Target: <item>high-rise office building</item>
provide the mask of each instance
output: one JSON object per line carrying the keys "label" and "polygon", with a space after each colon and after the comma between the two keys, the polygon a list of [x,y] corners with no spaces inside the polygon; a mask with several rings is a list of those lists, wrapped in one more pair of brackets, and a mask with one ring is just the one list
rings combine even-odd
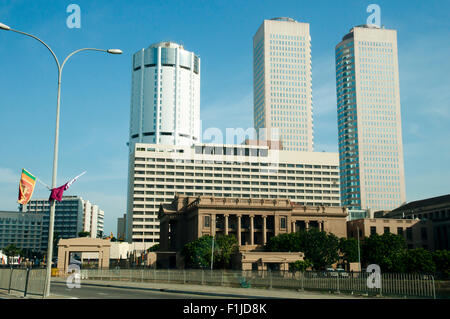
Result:
{"label": "high-rise office building", "polygon": [[126,230],[128,242],[141,243],[147,247],[159,242],[160,228],[158,217],[160,203],[170,203],[176,193],[191,196],[233,197],[237,200],[286,198],[301,205],[314,206],[319,210],[321,206],[340,206],[339,177],[339,160],[338,153],[286,151],[258,145],[240,145],[196,144],[194,147],[136,143],[130,155]]}
{"label": "high-rise office building", "polygon": [[283,149],[293,151],[313,151],[312,89],[311,84],[311,41],[308,23],[301,23],[289,18],[277,18],[263,21],[253,39],[254,119],[254,125],[260,139],[274,140],[278,138],[282,141]]}
{"label": "high-rise office building", "polygon": [[336,70],[337,104],[342,205],[354,209],[390,210],[397,207],[406,200],[405,190],[399,82],[397,42],[397,30],[390,30],[370,25],[363,25],[352,28],[349,32],[335,48]]}
{"label": "high-rise office building", "polygon": [[186,51],[181,45],[171,42],[161,42],[152,45],[146,49],[141,49],[133,55],[132,70],[132,86],[130,124],[130,149],[134,143],[150,143],[176,145],[191,145],[200,141],[200,58],[192,52]]}

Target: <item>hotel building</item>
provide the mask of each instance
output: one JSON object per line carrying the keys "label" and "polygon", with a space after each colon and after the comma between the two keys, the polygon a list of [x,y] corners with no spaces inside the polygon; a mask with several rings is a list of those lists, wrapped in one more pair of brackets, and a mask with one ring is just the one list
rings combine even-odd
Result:
{"label": "hotel building", "polygon": [[130,155],[127,213],[127,242],[158,243],[160,235],[158,212],[160,203],[170,203],[176,194],[183,194],[187,196],[205,196],[262,199],[270,199],[275,198],[288,199],[301,205],[314,206],[340,206],[338,154],[321,152],[300,152],[271,149],[267,146],[255,145],[235,145],[201,144],[189,147],[137,143]]}
{"label": "hotel building", "polygon": [[[56,201],[55,211],[54,234],[65,239],[78,237],[78,233],[83,231],[90,232],[90,238],[98,238],[102,236],[103,232],[104,212],[96,205],[91,204],[90,202],[78,196],[63,196],[61,203]],[[46,199],[32,199],[26,206],[26,214],[32,215],[36,213],[43,214],[42,239],[41,250],[47,252],[48,240],[48,236],[50,209],[50,202]]]}
{"label": "hotel building", "polygon": [[140,50],[133,55],[132,70],[132,85],[129,144],[132,149],[133,143],[147,143],[177,145],[190,145],[200,141],[200,58],[192,52],[187,51],[181,45],[171,42],[161,42]]}

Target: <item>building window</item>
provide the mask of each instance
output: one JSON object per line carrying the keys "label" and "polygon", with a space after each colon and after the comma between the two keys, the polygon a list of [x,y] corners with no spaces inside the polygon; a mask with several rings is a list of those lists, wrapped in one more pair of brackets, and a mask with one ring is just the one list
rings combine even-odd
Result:
{"label": "building window", "polygon": [[210,224],[211,220],[210,216],[204,216],[204,227],[210,227]]}
{"label": "building window", "polygon": [[370,234],[372,235],[376,234],[376,226],[371,226],[370,229]]}
{"label": "building window", "polygon": [[412,228],[407,228],[406,231],[407,238],[408,240],[412,240]]}
{"label": "building window", "polygon": [[422,240],[427,240],[428,236],[427,235],[427,229],[423,227],[421,229],[421,236]]}
{"label": "building window", "polygon": [[281,229],[285,229],[286,227],[286,219],[287,218],[284,217],[280,218],[280,227]]}
{"label": "building window", "polygon": [[390,228],[388,227],[384,227],[384,233],[386,234],[390,233]]}
{"label": "building window", "polygon": [[397,227],[397,234],[403,236],[403,228],[401,227]]}

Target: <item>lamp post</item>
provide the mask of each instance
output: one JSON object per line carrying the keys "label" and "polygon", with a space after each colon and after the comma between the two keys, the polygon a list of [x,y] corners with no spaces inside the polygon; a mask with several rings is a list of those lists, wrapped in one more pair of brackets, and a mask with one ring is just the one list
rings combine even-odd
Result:
{"label": "lamp post", "polygon": [[359,272],[361,272],[361,268],[360,253],[360,246],[359,231],[359,225],[357,225],[357,233],[358,249],[358,258]]}
{"label": "lamp post", "polygon": [[[60,101],[61,81],[62,71],[65,64],[70,57],[79,52],[88,50],[104,52],[111,54],[122,54],[122,51],[118,49],[108,49],[108,50],[92,48],[84,48],[76,50],[69,54],[65,59],[61,65],[55,54],[49,46],[44,41],[33,35],[17,30],[15,30],[0,22],[0,30],[11,31],[33,38],[43,44],[51,53],[56,63],[58,70],[58,80],[57,99],[56,122],[53,163],[52,184],[52,189],[56,187],[58,160],[59,127],[60,109]],[[44,295],[47,298],[50,294],[50,289],[51,269],[53,253],[53,242],[54,220],[56,202],[54,200],[51,202],[50,213],[49,228],[48,243],[46,273],[46,279]]]}

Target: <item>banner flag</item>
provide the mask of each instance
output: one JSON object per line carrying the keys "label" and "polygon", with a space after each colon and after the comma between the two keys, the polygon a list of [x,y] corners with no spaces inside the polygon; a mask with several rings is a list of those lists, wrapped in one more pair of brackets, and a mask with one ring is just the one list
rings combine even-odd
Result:
{"label": "banner flag", "polygon": [[31,173],[24,169],[22,169],[21,180],[20,178],[19,186],[19,190],[18,203],[24,205],[26,205],[30,200],[32,196],[36,182],[36,177],[31,174]]}
{"label": "banner flag", "polygon": [[73,182],[75,182],[78,178],[86,173],[86,171],[85,171],[71,180],[65,184],[59,187],[52,189],[51,188],[51,193],[49,199],[49,201],[56,200],[60,202],[62,200],[63,192],[69,188]]}

